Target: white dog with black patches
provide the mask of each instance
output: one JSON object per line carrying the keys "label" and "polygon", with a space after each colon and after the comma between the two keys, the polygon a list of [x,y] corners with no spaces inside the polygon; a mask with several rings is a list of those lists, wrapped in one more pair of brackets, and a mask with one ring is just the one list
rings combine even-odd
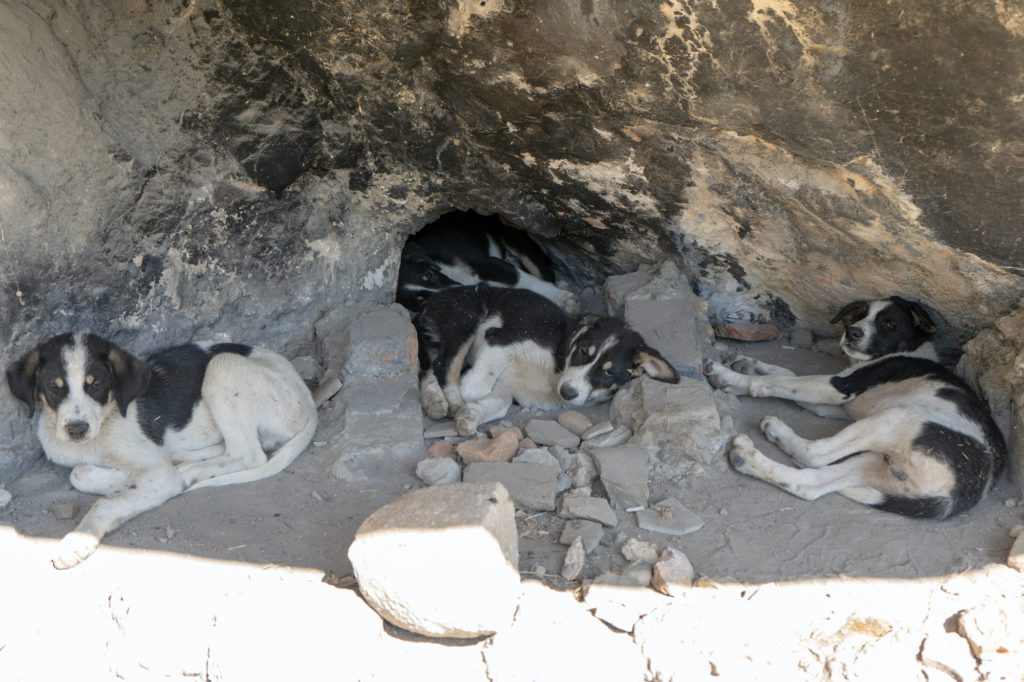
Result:
{"label": "white dog with black patches", "polygon": [[778,417],[766,416],[760,424],[765,437],[804,468],[796,468],[772,460],[756,449],[748,436],[736,436],[729,456],[734,469],[811,501],[834,491],[861,503],[892,512],[923,518],[946,518],[972,508],[984,496],[1004,468],[1007,456],[1005,441],[983,401],[961,379],[938,363],[932,339],[936,328],[921,305],[895,296],[886,299],[851,303],[832,319],[845,325],[840,347],[855,362],[850,368],[833,376],[796,376],[788,370],[747,358],[734,362],[731,369],[717,362],[705,361],[705,372],[714,386],[732,394],[790,399],[825,416],[843,416],[856,421],[833,436],[816,440],[803,439]]}
{"label": "white dog with black patches", "polygon": [[680,377],[667,361],[622,321],[590,314],[570,319],[559,307],[544,297],[528,290],[475,286],[443,290],[432,297],[414,321],[420,342],[421,398],[427,415],[436,420],[448,415],[454,417],[460,435],[473,435],[480,424],[502,418],[514,401],[525,407],[546,409],[600,402],[610,399],[616,390],[633,378],[644,373],[657,380],[676,383]]}
{"label": "white dog with black patches", "polygon": [[56,336],[39,345],[9,367],[6,378],[13,395],[28,405],[30,418],[41,405],[36,431],[46,456],[57,464],[73,467],[69,480],[78,491],[104,496],[93,505],[75,530],[63,538],[52,564],[59,569],[74,566],[92,554],[103,537],[128,520],[187,490],[259,480],[283,470],[308,446],[318,425],[316,406],[338,390],[337,382],[321,388],[315,397],[286,358],[266,349],[232,343],[182,345],[155,353],[144,362],[96,335],[79,333]]}

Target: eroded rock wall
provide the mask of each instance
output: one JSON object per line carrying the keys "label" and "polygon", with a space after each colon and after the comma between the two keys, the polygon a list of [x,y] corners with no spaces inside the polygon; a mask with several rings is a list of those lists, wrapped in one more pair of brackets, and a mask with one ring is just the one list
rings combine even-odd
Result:
{"label": "eroded rock wall", "polygon": [[[97,330],[137,351],[192,338],[228,336],[266,343],[288,353],[309,347],[316,319],[339,306],[389,299],[405,236],[452,206],[497,212],[545,237],[568,269],[583,282],[673,258],[719,319],[761,318],[825,329],[834,307],[850,299],[897,292],[930,303],[964,334],[986,325],[1024,292],[1017,270],[1024,259],[1016,222],[1022,208],[1024,13],[1009,2],[804,1],[800,0],[524,1],[189,0],[185,2],[0,0],[0,330],[6,339],[4,364],[47,334],[73,328]],[[0,404],[0,482],[22,469],[37,449],[13,403]]]}

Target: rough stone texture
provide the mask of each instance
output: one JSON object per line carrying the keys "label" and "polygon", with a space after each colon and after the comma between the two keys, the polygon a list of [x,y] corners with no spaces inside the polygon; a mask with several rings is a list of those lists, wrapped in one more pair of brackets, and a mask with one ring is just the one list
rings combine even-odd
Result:
{"label": "rough stone texture", "polygon": [[610,433],[615,428],[610,421],[605,420],[594,425],[581,434],[580,433],[581,440],[585,441],[591,439]]}
{"label": "rough stone texture", "polygon": [[957,369],[958,373],[986,399],[997,423],[1006,438],[1010,451],[1009,471],[1017,483],[1018,490],[1024,493],[1024,354],[1024,308],[1019,301],[1017,306],[1011,313],[996,320],[993,326],[983,330],[964,345],[964,355],[960,358]]}
{"label": "rough stone texture", "polygon": [[809,329],[797,329],[792,332],[790,336],[790,343],[795,347],[804,349],[813,347],[815,340],[813,331]]}
{"label": "rough stone texture", "polygon": [[985,604],[960,613],[957,623],[958,632],[966,638],[975,656],[979,661],[979,669],[983,679],[1013,679],[1021,673],[1021,663],[1024,659],[1024,599],[1019,594],[1000,603]]}
{"label": "rough stone texture", "polygon": [[485,462],[509,462],[515,455],[519,447],[519,439],[515,432],[508,430],[501,432],[494,440],[483,437],[458,443],[456,450],[466,463]]}
{"label": "rough stone texture", "polygon": [[648,474],[650,455],[647,450],[637,447],[614,447],[588,449],[595,462],[599,476],[607,491],[613,506],[623,510],[633,510],[637,508],[646,508],[649,495]]}
{"label": "rough stone texture", "polygon": [[543,682],[549,680],[613,680],[617,682],[642,682],[645,678],[646,664],[637,647],[628,637],[611,631],[587,612],[571,593],[552,591],[535,582],[528,581],[523,583],[523,593],[513,627],[496,635],[484,650],[488,678],[494,682]]}
{"label": "rough stone texture", "polygon": [[641,561],[651,564],[658,560],[658,551],[656,546],[648,542],[641,541],[635,538],[631,538],[622,546],[621,551],[623,555],[630,562]]}
{"label": "rough stone texture", "polygon": [[1008,555],[1007,564],[1016,570],[1024,573],[1024,534],[1019,534],[1012,545]]}
{"label": "rough stone texture", "polygon": [[11,502],[13,498],[12,494],[8,490],[0,488],[0,509],[7,507]]}
{"label": "rough stone texture", "polygon": [[453,420],[448,419],[430,423],[424,430],[423,437],[429,439],[455,437],[459,435]]}
{"label": "rough stone texture", "polygon": [[559,540],[561,544],[571,545],[577,538],[582,538],[584,551],[588,553],[591,552],[597,548],[604,536],[604,531],[601,524],[593,521],[578,519],[570,519],[565,524]]}
{"label": "rough stone texture", "polygon": [[653,566],[652,584],[655,589],[668,596],[676,596],[691,586],[695,577],[693,566],[685,554],[673,548],[666,548]]}
{"label": "rough stone texture", "polygon": [[550,451],[545,448],[535,448],[522,451],[512,459],[513,463],[524,463],[537,464],[555,467],[557,470],[561,471],[562,467],[559,461]]}
{"label": "rough stone texture", "polygon": [[933,634],[927,637],[922,645],[920,657],[923,665],[930,669],[939,671],[948,675],[953,679],[963,681],[978,679],[977,662],[972,653],[969,644],[961,635],[951,632],[944,632],[939,634]]}
{"label": "rough stone texture", "polygon": [[652,508],[638,512],[636,516],[638,527],[654,532],[677,536],[687,535],[698,530],[703,527],[704,523],[698,516],[674,498],[667,498],[655,504]]}
{"label": "rough stone texture", "polygon": [[445,440],[435,440],[427,449],[427,454],[431,457],[442,458],[449,457],[455,453],[455,446],[452,442]]}
{"label": "rough stone texture", "polygon": [[[584,603],[594,611],[594,615],[613,627],[626,632],[631,632],[637,622],[644,616],[665,604],[666,597],[646,588],[646,584],[629,576],[606,573],[599,576],[586,586],[584,594]],[[649,582],[650,574],[649,569],[646,577]]]}
{"label": "rough stone texture", "polygon": [[[0,5],[7,38],[0,47],[0,136],[1,283],[0,330],[6,342],[1,365],[74,319],[140,352],[194,337],[235,337],[305,354],[315,321],[336,306],[390,300],[402,239],[453,205],[496,212],[549,238],[558,258],[586,283],[670,257],[716,318],[824,328],[834,310],[849,299],[896,292],[934,304],[960,329],[979,329],[1024,292],[1014,269],[1024,265],[1017,227],[1023,199],[1017,181],[1024,166],[1018,147],[1024,32],[1014,3],[919,3],[875,0],[822,6],[809,0],[751,5],[747,0],[648,5],[575,3],[488,4],[275,0],[175,3],[144,6],[125,0],[70,4],[42,0]],[[10,401],[2,406],[0,481],[17,474],[39,450]]]}
{"label": "rough stone texture", "polygon": [[486,481],[500,482],[506,489],[516,509],[543,511],[554,511],[558,471],[556,467],[539,464],[492,462],[479,462],[468,465],[462,479],[467,482]]}
{"label": "rough stone texture", "polygon": [[[631,327],[641,334],[647,344],[657,350],[677,371],[692,377],[701,377],[702,360],[711,346],[711,330],[708,324],[708,305],[694,294],[687,280],[672,261],[664,264],[655,276],[651,277],[649,281],[624,295],[624,318]],[[614,294],[609,296],[609,307],[613,308]]]}
{"label": "rough stone texture", "polygon": [[576,435],[580,436],[589,429],[591,428],[592,424],[591,420],[585,415],[577,411],[571,410],[560,413],[557,419],[559,424]]}
{"label": "rough stone texture", "polygon": [[720,323],[713,326],[715,337],[752,342],[767,341],[777,339],[781,330],[773,323]]}
{"label": "rough stone texture", "polygon": [[683,377],[679,384],[669,384],[642,377],[631,382],[618,392],[612,402],[611,419],[633,429],[636,435],[631,442],[657,450],[659,461],[668,466],[683,466],[689,458],[707,464],[721,463],[719,455],[728,439],[728,434],[724,432],[712,392],[705,380]]}
{"label": "rough stone texture", "polygon": [[565,580],[572,581],[576,580],[582,571],[584,565],[586,553],[584,547],[582,536],[577,536],[571,544],[564,560],[561,575]]}
{"label": "rough stone texture", "polygon": [[418,634],[445,637],[470,637],[498,632],[510,625],[519,596],[518,543],[512,503],[505,489],[497,483],[463,483],[421,489],[407,494],[377,510],[362,523],[348,552],[363,597],[389,622]]}
{"label": "rough stone texture", "polygon": [[535,419],[528,422],[525,429],[527,436],[539,445],[544,446],[556,445],[568,448],[574,448],[579,446],[580,440],[578,436],[555,421]]}
{"label": "rough stone texture", "polygon": [[615,447],[626,443],[633,435],[633,431],[628,427],[620,424],[604,434],[592,437],[582,443],[582,447],[588,450],[597,448],[608,447]]}
{"label": "rough stone texture", "polygon": [[461,476],[461,468],[455,460],[449,457],[436,458],[432,457],[419,462],[416,467],[416,474],[426,485],[443,485],[458,482]]}
{"label": "rough stone texture", "polygon": [[618,522],[617,516],[606,499],[594,497],[587,494],[581,494],[574,491],[570,491],[562,496],[559,502],[558,515],[572,519],[585,519],[599,522],[605,526],[614,527]]}

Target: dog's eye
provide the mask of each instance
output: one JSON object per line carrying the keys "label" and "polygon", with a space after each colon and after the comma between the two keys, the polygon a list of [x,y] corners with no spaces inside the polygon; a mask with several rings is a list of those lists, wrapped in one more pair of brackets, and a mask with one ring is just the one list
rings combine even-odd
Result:
{"label": "dog's eye", "polygon": [[888,320],[884,323],[885,328],[890,331],[895,330],[897,325],[894,321]]}

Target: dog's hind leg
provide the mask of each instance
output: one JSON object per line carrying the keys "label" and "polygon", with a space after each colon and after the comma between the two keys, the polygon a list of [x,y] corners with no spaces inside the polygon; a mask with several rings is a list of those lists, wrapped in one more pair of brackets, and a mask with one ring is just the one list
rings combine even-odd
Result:
{"label": "dog's hind leg", "polygon": [[134,473],[128,486],[115,493],[97,500],[73,532],[66,535],[59,543],[57,553],[52,562],[55,568],[64,569],[75,566],[93,553],[104,536],[135,516],[158,506],[182,492],[185,487],[183,479],[172,465],[166,464]]}
{"label": "dog's hind leg", "polygon": [[866,504],[879,504],[884,498],[884,494],[874,489],[872,483],[888,476],[888,468],[882,455],[872,452],[857,454],[841,462],[820,468],[800,469],[773,461],[755,448],[751,440],[746,435],[739,435],[733,441],[729,456],[730,462],[736,471],[768,483],[805,500],[814,500],[829,493],[850,491],[848,497]]}
{"label": "dog's hind leg", "polygon": [[75,489],[83,493],[103,496],[113,494],[127,487],[131,481],[130,474],[120,469],[89,464],[79,464],[74,467],[70,474],[70,482]]}
{"label": "dog's hind leg", "polygon": [[907,425],[917,421],[914,415],[909,414],[902,410],[889,410],[855,421],[832,436],[814,440],[802,438],[780,419],[774,416],[768,416],[761,420],[761,429],[766,438],[801,465],[814,468],[826,466],[858,452],[869,451],[891,452],[904,451],[912,446],[913,431],[908,431]]}
{"label": "dog's hind leg", "polygon": [[511,390],[506,387],[500,386],[494,392],[478,400],[467,402],[459,411],[456,416],[456,425],[460,436],[470,436],[474,434],[480,424],[503,418],[507,413],[513,401]]}

